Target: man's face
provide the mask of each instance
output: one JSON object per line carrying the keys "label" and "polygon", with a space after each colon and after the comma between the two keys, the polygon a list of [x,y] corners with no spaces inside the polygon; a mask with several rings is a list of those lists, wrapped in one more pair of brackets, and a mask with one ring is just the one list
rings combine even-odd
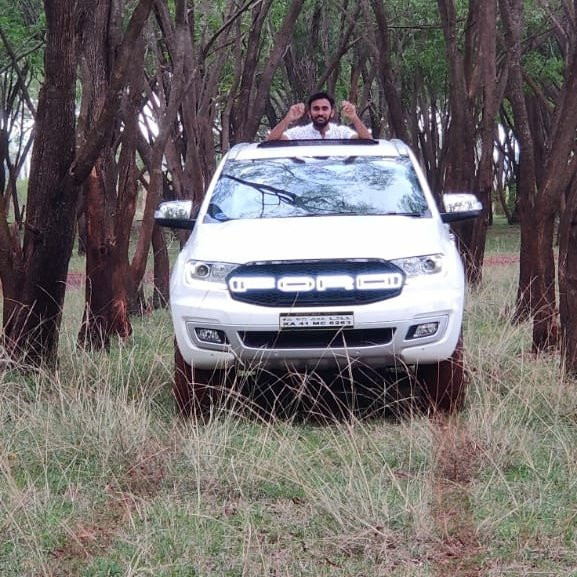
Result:
{"label": "man's face", "polygon": [[331,105],[329,100],[325,99],[319,99],[313,101],[310,105],[309,115],[315,128],[320,129],[325,127],[334,116],[334,110]]}

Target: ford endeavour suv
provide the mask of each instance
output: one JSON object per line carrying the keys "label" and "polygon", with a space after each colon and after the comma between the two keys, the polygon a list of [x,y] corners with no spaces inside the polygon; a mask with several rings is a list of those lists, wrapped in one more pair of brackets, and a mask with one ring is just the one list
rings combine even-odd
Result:
{"label": "ford endeavour suv", "polygon": [[192,231],[173,268],[170,285],[170,307],[176,338],[175,395],[180,411],[186,414],[206,402],[207,390],[238,369],[257,367],[268,369],[312,370],[361,364],[370,367],[407,367],[415,374],[435,407],[447,409],[459,405],[463,399],[462,328],[465,284],[463,266],[448,223],[480,215],[481,205],[472,194],[445,195],[443,211],[439,210],[421,168],[409,148],[398,140],[358,140],[338,141],[316,140],[238,144],[222,159],[199,209],[191,215],[191,201],[162,202],[155,218],[160,225]]}

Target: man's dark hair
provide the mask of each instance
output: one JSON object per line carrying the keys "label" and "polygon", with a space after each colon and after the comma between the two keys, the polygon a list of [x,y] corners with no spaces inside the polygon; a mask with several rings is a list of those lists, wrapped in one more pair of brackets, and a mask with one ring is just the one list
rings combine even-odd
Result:
{"label": "man's dark hair", "polygon": [[307,107],[309,110],[311,106],[314,101],[324,99],[328,100],[332,108],[336,107],[335,106],[335,101],[333,97],[327,93],[325,92],[318,92],[310,96],[307,102]]}

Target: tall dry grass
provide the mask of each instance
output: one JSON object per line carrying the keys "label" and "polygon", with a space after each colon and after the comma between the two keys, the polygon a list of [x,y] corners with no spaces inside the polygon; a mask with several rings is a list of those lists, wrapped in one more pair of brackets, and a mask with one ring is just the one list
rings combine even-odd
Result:
{"label": "tall dry grass", "polygon": [[433,419],[417,411],[375,411],[368,415],[355,411],[319,422],[302,414],[266,415],[255,399],[236,395],[201,422],[176,419],[171,397],[172,335],[168,314],[162,311],[135,323],[135,334],[129,341],[116,344],[109,354],[89,354],[75,348],[75,330],[81,310],[81,295],[69,295],[59,369],[54,373],[5,370],[0,377],[0,576],[107,576],[398,576],[463,575],[504,576],[577,574],[576,536],[577,400],[575,385],[562,377],[557,356],[534,357],[529,352],[529,326],[511,323],[516,279],[515,267],[488,267],[483,285],[469,295],[465,329],[466,356],[470,382],[465,411],[452,419]]}

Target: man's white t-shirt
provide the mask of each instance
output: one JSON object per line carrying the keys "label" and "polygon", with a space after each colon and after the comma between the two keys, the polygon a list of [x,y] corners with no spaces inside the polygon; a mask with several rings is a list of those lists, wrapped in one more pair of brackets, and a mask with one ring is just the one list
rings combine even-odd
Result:
{"label": "man's white t-shirt", "polygon": [[323,139],[349,139],[357,136],[357,134],[354,130],[347,126],[329,123],[328,128],[323,137],[320,132],[314,128],[313,123],[302,126],[298,126],[288,129],[283,133],[286,138],[290,140]]}

